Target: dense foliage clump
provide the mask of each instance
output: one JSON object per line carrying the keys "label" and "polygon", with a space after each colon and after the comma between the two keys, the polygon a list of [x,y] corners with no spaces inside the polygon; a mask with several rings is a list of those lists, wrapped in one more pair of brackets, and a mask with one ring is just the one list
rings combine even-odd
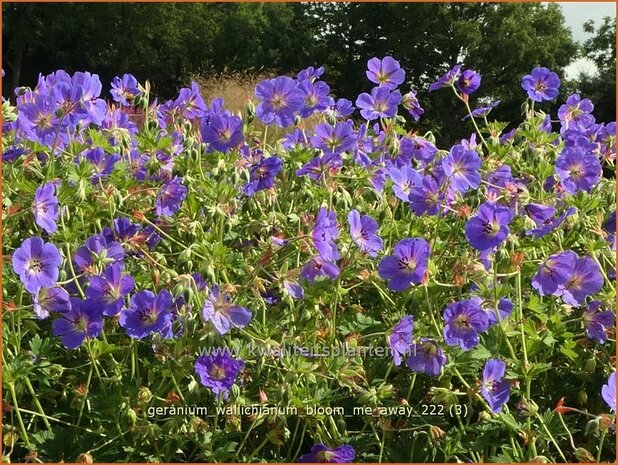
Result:
{"label": "dense foliage clump", "polygon": [[459,63],[430,85],[429,92],[448,93],[464,108],[476,132],[445,150],[432,135],[403,130],[408,118],[413,126],[425,113],[414,89],[400,90],[407,74],[394,57],[371,57],[365,74],[372,87],[352,101],[333,98],[322,68],[305,68],[296,77],[282,76],[260,82],[244,113],[231,113],[220,98],[206,103],[194,83],[166,103],[151,99],[150,86],[127,74],[113,79],[110,100],[103,99],[97,74],[57,72],[41,77],[36,88],[16,88],[16,103],[3,102],[3,435],[5,460],[161,462],[229,461],[372,462],[536,462],[611,461],[615,459],[615,123],[597,123],[592,102],[574,93],[551,115],[538,110],[538,104],[557,98],[562,80],[548,68],[538,67],[521,77],[522,121],[505,133],[506,123],[491,121],[491,111],[501,103],[471,104],[484,78]]}

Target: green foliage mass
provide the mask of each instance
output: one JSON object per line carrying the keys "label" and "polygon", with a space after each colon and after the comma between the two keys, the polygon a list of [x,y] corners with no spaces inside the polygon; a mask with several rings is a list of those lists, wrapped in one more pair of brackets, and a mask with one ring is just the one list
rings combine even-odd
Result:
{"label": "green foliage mass", "polygon": [[[459,61],[480,72],[484,78],[479,97],[503,101],[493,114],[502,121],[511,121],[519,117],[519,79],[534,65],[545,66],[560,74],[578,55],[578,44],[574,42],[558,5],[533,3],[317,3],[137,3],[3,4],[3,67],[7,73],[6,90],[21,85],[34,86],[39,73],[47,73],[62,67],[69,72],[87,69],[99,74],[104,84],[126,71],[158,84],[154,91],[161,99],[174,97],[176,89],[197,74],[267,70],[279,73],[294,73],[305,67],[324,65],[335,95],[352,99],[370,86],[364,77],[366,57],[390,55],[397,57],[407,71],[407,85],[421,91],[419,96],[428,116],[423,121],[423,129],[432,130],[440,143],[450,143],[474,130],[471,123],[458,124],[463,113],[452,112],[446,95],[425,94],[428,84],[437,76]],[[583,52],[600,63],[601,73],[598,78],[582,76],[581,90],[603,109],[598,118],[610,122],[614,113],[615,49],[607,47],[615,42],[615,25],[607,21],[598,27],[598,36],[584,44]],[[564,87],[566,92],[579,86],[573,83]]]}

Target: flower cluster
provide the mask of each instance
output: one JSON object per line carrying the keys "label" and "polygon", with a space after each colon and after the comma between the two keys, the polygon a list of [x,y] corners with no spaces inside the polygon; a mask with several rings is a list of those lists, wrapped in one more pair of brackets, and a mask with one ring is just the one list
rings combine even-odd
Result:
{"label": "flower cluster", "polygon": [[[243,406],[255,395],[263,405],[270,395],[278,404],[302,405],[347,394],[351,404],[369,399],[376,405],[409,387],[408,402],[433,396],[441,404],[446,386],[469,394],[468,401],[486,410],[478,419],[501,412],[512,398],[529,407],[554,395],[540,387],[546,347],[553,349],[552,368],[567,381],[570,362],[598,356],[604,363],[615,339],[615,259],[616,225],[613,184],[603,173],[613,170],[616,150],[615,123],[596,123],[592,101],[579,94],[569,95],[556,111],[548,106],[560,95],[560,78],[546,68],[536,68],[520,82],[528,98],[524,123],[513,128],[487,119],[500,102],[482,98],[471,107],[473,96],[481,87],[481,74],[459,63],[430,85],[428,92],[451,87],[478,132],[439,149],[434,134],[420,132],[422,90],[406,88],[406,73],[392,56],[367,60],[368,89],[351,100],[333,97],[320,66],[259,82],[244,112],[232,112],[221,98],[205,102],[195,81],[166,103],[151,99],[150,87],[129,74],[114,78],[106,101],[98,75],[60,71],[41,77],[35,89],[19,88],[3,110],[16,116],[3,122],[3,161],[6,166],[6,248],[13,264],[6,287],[17,316],[37,317],[41,334],[50,331],[75,359],[87,355],[101,388],[114,376],[135,376],[144,364],[149,380],[162,375],[155,400],[173,403],[182,392]],[[305,344],[353,342],[379,335],[393,357],[386,374],[375,372],[385,365],[357,357],[339,365],[321,360],[309,350],[299,362],[286,357],[258,358],[244,350],[249,342],[263,348],[279,347],[290,340]],[[302,435],[288,455],[302,462],[342,463],[375,458],[334,419],[325,431],[296,424]],[[264,444],[283,445],[287,426],[272,417]],[[615,408],[615,372],[599,392],[613,412]],[[215,420],[208,433],[216,445],[223,433]],[[517,420],[500,414],[491,418],[496,425]],[[244,421],[229,414],[226,431]],[[526,415],[543,431],[545,417]],[[429,434],[438,441],[441,437],[432,423]],[[300,454],[306,444],[314,444],[309,453]],[[255,438],[247,434],[239,448]]]}
{"label": "flower cluster", "polygon": [[590,257],[579,257],[573,250],[550,255],[539,267],[532,279],[532,286],[542,295],[559,295],[566,304],[577,306],[582,306],[588,296],[596,294],[603,287],[604,281],[599,265],[595,259]]}

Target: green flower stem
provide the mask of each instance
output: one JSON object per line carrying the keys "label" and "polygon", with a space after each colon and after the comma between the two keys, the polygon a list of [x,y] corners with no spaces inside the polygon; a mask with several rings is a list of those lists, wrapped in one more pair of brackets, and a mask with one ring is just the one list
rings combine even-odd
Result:
{"label": "green flower stem", "polygon": [[605,281],[605,283],[609,284],[609,285],[614,293],[615,293],[615,287],[611,280],[608,277],[602,265],[599,260],[596,256],[596,254],[591,255],[593,258],[599,266],[599,268],[603,277]]}
{"label": "green flower stem", "polygon": [[384,299],[388,300],[391,305],[393,305],[393,307],[397,307],[397,305],[392,299],[376,282],[372,281],[371,280],[371,284],[378,290],[380,294],[383,298]]}
{"label": "green flower stem", "polygon": [[51,427],[47,417],[32,385],[30,379],[26,377],[25,379],[25,383],[32,397],[34,403],[47,429],[47,430],[51,430]]}
{"label": "green flower stem", "polygon": [[[263,417],[261,416],[263,415],[257,415],[256,417],[251,424],[251,425],[244,436],[237,450],[236,455],[239,456],[250,434],[253,430],[256,425],[258,420]],[[298,427],[298,422],[297,424],[297,429]]]}
{"label": "green flower stem", "polygon": [[458,99],[464,103],[472,121],[476,131],[486,148],[489,150],[489,147],[476,122],[475,118],[473,117],[471,108],[467,99],[464,99],[458,94],[454,84],[451,84],[451,88]]}
{"label": "green flower stem", "polygon": [[[261,443],[254,450],[247,460],[247,462],[251,462],[254,457],[265,447],[269,440],[268,434]],[[302,443],[301,446],[302,448]]]}
{"label": "green flower stem", "polygon": [[[114,199],[113,195],[112,195],[108,197],[108,210],[110,218],[110,224],[113,228],[115,216],[114,215],[114,208],[113,199]],[[98,181],[99,186],[102,192],[104,192],[105,188],[102,182],[102,178],[99,178]]]}
{"label": "green flower stem", "polygon": [[440,337],[442,333],[442,331],[436,320],[431,303],[428,290],[428,286],[424,284],[425,294],[425,298],[427,306],[428,311],[433,325],[437,332],[437,336]]}
{"label": "green flower stem", "polygon": [[384,449],[386,432],[387,431],[384,427],[382,431],[382,436],[380,442],[380,450],[379,454],[378,463],[382,463]]}
{"label": "green flower stem", "polygon": [[306,420],[305,421],[303,427],[303,428],[296,452],[293,457],[298,457],[303,446],[304,438],[306,434],[308,424]]}
{"label": "green flower stem", "polygon": [[336,339],[336,326],[337,310],[339,297],[340,277],[338,277],[336,281],[336,286],[337,290],[331,304],[332,321],[331,322],[332,329],[331,330],[331,340],[333,343]]}
{"label": "green flower stem", "polygon": [[137,356],[137,341],[132,338],[130,347],[131,367],[131,379],[139,379],[139,369],[137,361],[138,357]]}
{"label": "green flower stem", "polygon": [[387,370],[383,379],[383,383],[386,383],[391,372],[393,367],[395,366],[394,363],[389,363],[388,366]]}
{"label": "green flower stem", "polygon": [[406,396],[406,400],[409,402],[412,391],[415,385],[416,380],[417,376],[417,372],[412,375],[412,379]]}
{"label": "green flower stem", "polygon": [[76,276],[75,277],[65,281],[58,281],[56,284],[60,286],[63,286],[72,282],[76,281],[80,278],[86,275],[84,274],[83,273]]}
{"label": "green flower stem", "polygon": [[576,450],[576,446],[575,445],[574,440],[570,431],[563,418],[563,414],[558,413],[559,418],[569,438],[569,441],[571,446],[574,451]]}
{"label": "green flower stem", "polygon": [[518,358],[515,354],[514,349],[506,333],[506,330],[502,323],[500,312],[498,310],[498,305],[497,284],[498,286],[497,277],[498,277],[496,264],[494,262],[493,267],[494,294],[494,306],[495,312],[499,321],[500,327],[501,329],[510,354],[513,360],[517,360]]}
{"label": "green flower stem", "polygon": [[606,434],[606,431],[602,431],[598,449],[597,453],[596,462],[599,463],[601,462],[601,458],[603,446]]}
{"label": "green flower stem", "polygon": [[42,414],[38,412],[29,410],[28,409],[20,408],[20,412],[37,417],[41,417],[42,419],[50,421],[66,426],[76,428],[89,433],[97,435],[101,437],[108,437],[103,433],[94,431],[91,429],[73,424],[47,415]]}
{"label": "green flower stem", "polygon": [[213,425],[213,429],[215,433],[218,432],[219,411],[221,409],[222,401],[222,393],[218,394],[216,400],[216,404],[215,415]]}
{"label": "green flower stem", "polygon": [[263,151],[266,151],[267,138],[268,130],[269,125],[265,125],[265,127],[263,137],[263,143],[262,147]]}
{"label": "green flower stem", "polygon": [[172,368],[171,364],[168,358],[168,366],[170,370],[171,378],[173,382],[175,388],[179,396],[183,403],[186,403],[184,396],[181,389],[180,388],[175,377],[174,372]]}
{"label": "green flower stem", "polygon": [[[524,367],[526,374],[525,384],[526,390],[525,394],[528,401],[531,401],[531,383],[532,381],[528,373],[529,361],[527,351],[527,345],[524,327],[523,302],[522,297],[521,272],[521,268],[518,266],[517,280],[518,315],[522,349],[524,361]],[[537,456],[536,443],[535,445],[536,438],[532,437],[530,441],[530,446],[533,456]],[[532,431],[532,421],[530,417],[527,418],[527,426],[529,431]],[[513,360],[517,360],[516,356]],[[544,424],[542,425],[547,429]]]}
{"label": "green flower stem", "polygon": [[[85,294],[77,278],[71,257],[72,257],[69,243],[65,244],[65,248],[67,256],[66,257],[66,261],[68,262],[71,273],[76,285],[82,299],[85,299]],[[64,216],[62,213],[60,216],[63,231],[67,230],[66,229],[64,221]]]}
{"label": "green flower stem", "polygon": [[[144,217],[142,220],[157,230],[157,232],[163,236],[167,239],[184,249],[188,249],[189,247],[179,241],[168,234],[160,228],[154,223]],[[209,259],[198,253],[193,250],[191,253],[201,259],[206,261],[210,263],[210,259]],[[118,211],[123,215],[128,216],[135,217],[135,215],[125,212]]]}
{"label": "green flower stem", "polygon": [[9,383],[9,388],[13,404],[24,441],[28,449],[31,450],[32,448],[29,440],[27,431],[24,424],[18,404],[16,395],[15,390],[14,383]]}
{"label": "green flower stem", "polygon": [[289,462],[290,458],[291,447],[292,447],[296,438],[300,424],[301,421],[300,418],[297,418],[296,425],[290,441],[290,443],[289,441],[290,447],[287,448],[288,451],[286,455],[286,462]]}
{"label": "green flower stem", "polygon": [[[88,453],[92,453],[116,441],[125,435],[133,430],[133,428],[130,428],[125,431],[120,431],[120,433],[112,438],[105,441],[91,449],[88,450]],[[101,433],[96,433],[88,429],[79,427],[91,433],[98,434],[106,439],[108,437]],[[70,426],[76,426],[72,425],[68,424]],[[57,420],[62,423],[64,422]]]}
{"label": "green flower stem", "polygon": [[[462,376],[459,371],[455,366],[454,369],[455,374],[466,389],[466,390],[470,391],[471,389],[470,385],[468,384]],[[493,414],[493,412],[482,396],[477,392],[475,392],[475,397],[480,401],[483,406],[489,413]]]}
{"label": "green flower stem", "polygon": [[367,335],[362,335],[362,338],[367,338],[379,336],[383,336],[387,333],[383,331],[381,332],[372,333]]}
{"label": "green flower stem", "polygon": [[205,180],[207,178],[206,177],[203,170],[202,161],[202,148],[201,144],[200,144],[197,149],[197,163],[201,178],[201,180]]}
{"label": "green flower stem", "polygon": [[86,388],[86,390],[83,396],[83,397],[77,422],[77,426],[79,426],[80,425],[83,414],[84,408],[87,401],[87,397],[89,393],[92,376],[94,370],[93,365],[94,367],[94,363],[91,363],[87,379]]}
{"label": "green flower stem", "polygon": [[475,119],[472,115],[472,111],[469,104],[468,100],[463,100],[467,109],[474,126],[477,133],[480,137],[483,143],[489,151],[489,147],[477,124]]}
{"label": "green flower stem", "polygon": [[553,436],[545,424],[541,416],[536,411],[535,416],[538,419],[542,426],[544,430],[550,439],[550,440],[555,447],[564,462],[568,462],[565,457],[562,451],[562,450]]}
{"label": "green flower stem", "polygon": [[106,389],[105,384],[102,379],[102,377],[98,367],[99,362],[98,361],[94,356],[94,354],[91,343],[91,340],[87,339],[86,345],[90,358],[92,364],[94,368],[94,370],[100,385],[104,393],[106,393]]}

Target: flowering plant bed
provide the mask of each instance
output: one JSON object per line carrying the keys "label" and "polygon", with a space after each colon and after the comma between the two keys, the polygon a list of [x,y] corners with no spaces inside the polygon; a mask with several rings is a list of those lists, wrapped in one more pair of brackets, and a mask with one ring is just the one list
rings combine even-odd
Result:
{"label": "flowering plant bed", "polygon": [[[432,133],[419,134],[423,112],[415,91],[401,95],[406,73],[391,56],[367,61],[368,90],[353,101],[332,98],[321,68],[261,81],[242,115],[230,113],[220,99],[204,102],[196,85],[181,89],[177,98],[161,104],[131,74],[113,79],[110,100],[105,100],[97,74],[58,72],[41,78],[35,89],[17,88],[14,102],[3,102],[3,459],[10,460],[125,462],[447,462],[615,461],[615,123],[596,123],[591,102],[577,93],[551,108],[559,93],[560,77],[543,67],[522,78],[522,122],[510,125],[490,119],[497,102],[470,105],[482,81],[478,73],[458,64],[429,87],[429,91],[451,92],[473,123],[476,133],[448,148],[437,147]],[[318,122],[310,130],[305,122],[310,116]]]}

